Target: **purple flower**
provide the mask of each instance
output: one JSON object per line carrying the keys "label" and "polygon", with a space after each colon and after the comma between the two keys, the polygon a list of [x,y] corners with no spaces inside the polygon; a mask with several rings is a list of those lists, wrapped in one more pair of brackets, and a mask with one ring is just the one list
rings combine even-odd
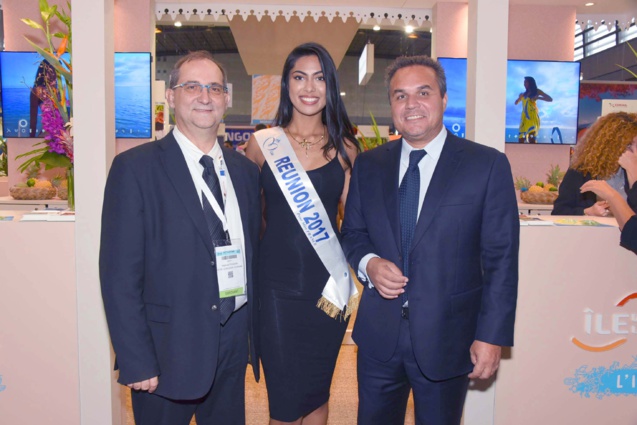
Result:
{"label": "purple flower", "polygon": [[[45,98],[41,106],[42,115],[41,117],[43,130],[47,133],[45,137],[49,148],[49,152],[67,156],[71,159],[73,155],[69,148],[69,134],[65,127],[65,123],[58,109],[50,98]],[[72,142],[70,146],[72,149]]]}

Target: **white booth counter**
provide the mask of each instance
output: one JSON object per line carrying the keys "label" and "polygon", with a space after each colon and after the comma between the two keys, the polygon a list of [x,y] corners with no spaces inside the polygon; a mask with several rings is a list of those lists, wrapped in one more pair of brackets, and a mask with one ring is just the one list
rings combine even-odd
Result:
{"label": "white booth counter", "polygon": [[19,222],[19,216],[26,211],[0,211],[0,217],[13,217],[13,221],[0,221],[0,419],[2,424],[55,424],[80,425],[78,332],[76,295],[74,223],[62,222]]}
{"label": "white booth counter", "polygon": [[[612,219],[598,220],[610,226],[522,226],[521,232],[519,294],[514,348],[506,350],[497,378],[488,391],[469,391],[463,425],[548,425],[593,424],[636,425],[637,419],[637,256],[619,246],[619,231]],[[18,222],[19,212],[0,211],[0,216],[13,215],[14,221],[0,223],[0,410],[1,422],[9,424],[28,423],[80,425],[75,257],[74,223]],[[548,220],[560,220],[568,217],[543,217]],[[36,409],[33,400],[38,400]]]}
{"label": "white booth counter", "polygon": [[41,210],[47,208],[67,208],[67,201],[59,199],[35,200],[17,200],[10,196],[0,196],[0,210],[18,210],[22,211]]}
{"label": "white booth counter", "polygon": [[[519,294],[515,330],[515,344],[502,362],[495,385],[494,425],[537,425],[596,424],[637,425],[637,255],[619,246],[620,232],[613,217],[595,220],[612,226],[606,227],[564,226],[522,226],[521,230]],[[549,221],[582,220],[590,217],[541,217]],[[465,425],[474,423],[466,418]]]}
{"label": "white booth counter", "polygon": [[531,204],[520,202],[518,202],[518,209],[520,214],[541,215],[550,215],[553,209],[553,204]]}

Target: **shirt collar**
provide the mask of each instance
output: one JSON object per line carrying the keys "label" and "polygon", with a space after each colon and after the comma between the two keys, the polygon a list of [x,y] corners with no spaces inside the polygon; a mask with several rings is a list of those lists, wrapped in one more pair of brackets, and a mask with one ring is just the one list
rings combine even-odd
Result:
{"label": "shirt collar", "polygon": [[198,163],[202,156],[206,154],[210,156],[216,161],[221,156],[222,152],[219,143],[215,143],[212,149],[207,153],[205,153],[202,151],[195,145],[175,126],[173,130],[173,134],[177,142],[181,148],[184,153],[189,159]]}
{"label": "shirt collar", "polygon": [[[447,135],[447,129],[443,126],[441,130],[435,138],[430,142],[427,145],[424,149],[426,150],[428,156],[436,161],[438,160],[441,154]],[[408,158],[412,150],[417,150],[408,143],[402,138],[402,147],[401,156]]]}

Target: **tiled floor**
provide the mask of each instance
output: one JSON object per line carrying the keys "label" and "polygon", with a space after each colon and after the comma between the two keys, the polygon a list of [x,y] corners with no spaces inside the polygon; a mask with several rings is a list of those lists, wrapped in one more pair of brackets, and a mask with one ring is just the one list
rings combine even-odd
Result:
{"label": "tiled floor", "polygon": [[[356,368],[356,345],[343,345],[338,359],[331,390],[329,425],[356,425],[357,397]],[[268,421],[267,395],[264,382],[256,383],[249,367],[246,376],[246,425],[266,425]],[[126,399],[127,425],[134,425],[130,403],[130,393],[126,389],[122,393]],[[405,425],[414,425],[413,410],[413,405],[410,398]],[[195,424],[194,419],[191,424]]]}

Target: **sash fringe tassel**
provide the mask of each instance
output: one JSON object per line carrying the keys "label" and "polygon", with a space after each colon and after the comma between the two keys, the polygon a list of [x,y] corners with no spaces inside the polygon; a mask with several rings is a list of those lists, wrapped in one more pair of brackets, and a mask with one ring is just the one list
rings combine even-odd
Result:
{"label": "sash fringe tassel", "polygon": [[322,296],[317,303],[317,307],[326,313],[330,317],[335,319],[339,317],[343,320],[345,320],[358,308],[359,300],[359,295],[360,294],[356,293],[350,297],[349,301],[343,312],[338,306],[337,306],[327,299],[326,297]]}

